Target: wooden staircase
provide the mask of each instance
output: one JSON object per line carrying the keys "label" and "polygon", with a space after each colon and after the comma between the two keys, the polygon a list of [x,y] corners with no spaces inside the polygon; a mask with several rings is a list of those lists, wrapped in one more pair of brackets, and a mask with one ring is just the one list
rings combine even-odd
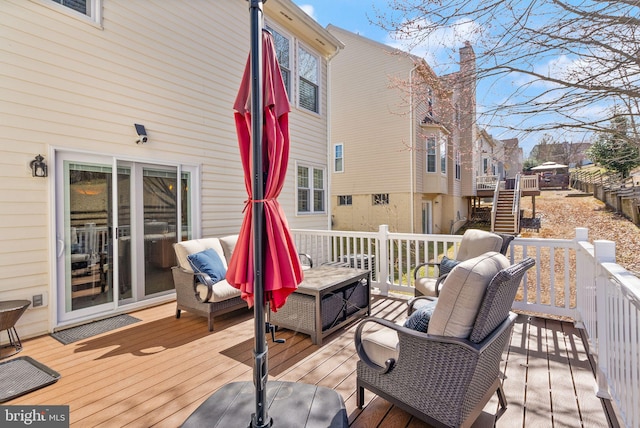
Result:
{"label": "wooden staircase", "polygon": [[497,200],[494,200],[495,208],[496,211],[494,220],[492,224],[492,231],[496,232],[512,234],[515,233],[519,233],[518,226],[518,222],[516,216],[519,215],[519,206],[515,209],[516,214],[513,213],[513,206],[515,197],[516,197],[515,190],[511,189],[512,190],[499,189]]}

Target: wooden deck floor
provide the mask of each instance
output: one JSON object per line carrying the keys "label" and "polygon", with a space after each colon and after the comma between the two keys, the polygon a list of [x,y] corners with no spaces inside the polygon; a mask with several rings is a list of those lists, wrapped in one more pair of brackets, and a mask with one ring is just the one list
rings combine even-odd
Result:
{"label": "wooden deck floor", "polygon": [[[40,405],[69,404],[71,425],[81,427],[152,427],[177,427],[212,393],[228,382],[252,380],[253,319],[250,311],[235,312],[216,320],[215,332],[207,332],[206,319],[186,313],[178,320],[174,318],[175,304],[168,304],[133,313],[141,322],[69,345],[63,345],[49,336],[23,341],[24,349],[18,356],[30,356],[62,374],[58,383],[3,404]],[[604,427],[614,425],[608,421],[605,403],[594,396],[594,376],[579,332],[569,323],[520,316],[516,324],[509,349],[504,354],[504,386],[509,405],[507,410],[494,426],[501,427]],[[277,336],[288,339],[285,344],[269,344],[269,371],[271,379],[317,384],[335,389],[344,397],[351,427],[423,427],[427,425],[367,391],[365,395],[366,407],[362,410],[356,409],[355,386],[355,368],[357,359],[353,344],[354,323],[328,337],[321,348],[312,344],[308,336],[283,330]],[[394,319],[404,318],[405,300],[375,297],[372,306],[373,315]],[[489,404],[474,427],[492,426],[497,400]]]}

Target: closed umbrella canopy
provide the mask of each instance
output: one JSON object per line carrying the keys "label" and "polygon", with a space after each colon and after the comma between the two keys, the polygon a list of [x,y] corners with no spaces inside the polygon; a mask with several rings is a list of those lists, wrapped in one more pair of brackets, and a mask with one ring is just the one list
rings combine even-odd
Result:
{"label": "closed umbrella canopy", "polygon": [[[245,208],[245,213],[237,244],[230,261],[227,273],[227,281],[241,291],[243,297],[251,307],[254,303],[254,239],[258,238],[263,254],[264,299],[270,304],[271,309],[275,311],[285,303],[287,296],[295,290],[303,277],[300,261],[283,211],[277,199],[285,182],[289,153],[289,136],[288,115],[290,107],[277,59],[272,36],[267,32],[263,32],[262,42],[263,58],[263,117],[262,158],[264,185],[263,199],[255,200],[252,189],[254,149],[252,145],[251,81],[250,60],[247,64],[240,89],[234,105],[234,115],[248,199]],[[254,203],[262,203],[264,215],[264,236],[254,238],[252,225],[255,208]]]}

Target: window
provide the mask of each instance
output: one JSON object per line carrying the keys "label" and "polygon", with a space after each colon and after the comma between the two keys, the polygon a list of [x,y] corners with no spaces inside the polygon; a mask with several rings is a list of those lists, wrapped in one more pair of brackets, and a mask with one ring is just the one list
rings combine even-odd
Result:
{"label": "window", "polygon": [[300,46],[298,50],[298,70],[299,80],[298,84],[299,96],[299,106],[308,110],[319,113],[319,105],[318,66],[319,62],[317,57],[313,55],[304,48]]}
{"label": "window", "polygon": [[343,153],[343,144],[336,144],[334,147],[334,172],[344,172]]}
{"label": "window", "polygon": [[427,116],[433,119],[434,118],[433,97],[433,92],[432,88],[428,88],[427,93]]}
{"label": "window", "polygon": [[490,174],[489,163],[489,159],[487,158],[483,158],[483,169],[482,171],[484,175],[488,175]]}
{"label": "window", "polygon": [[352,195],[341,195],[339,196],[338,197],[338,205],[341,206],[348,206],[352,205]]}
{"label": "window", "polygon": [[446,140],[443,139],[440,143],[440,165],[441,173],[446,173],[447,169],[447,144]]}
{"label": "window", "polygon": [[59,4],[82,14],[87,16],[96,22],[100,22],[100,18],[99,13],[101,10],[101,4],[102,0],[50,0],[53,2]]}
{"label": "window", "polygon": [[372,197],[372,204],[375,205],[389,205],[389,194],[373,194]]}
{"label": "window", "polygon": [[291,87],[290,83],[291,79],[291,39],[267,25],[267,27],[273,35],[277,58],[279,63],[281,72],[287,93],[291,98]]}
{"label": "window", "polygon": [[298,199],[297,203],[298,209],[298,213],[319,213],[325,211],[325,195],[324,170],[319,168],[310,167],[299,165],[297,169],[297,191]]}
{"label": "window", "polygon": [[427,147],[426,148],[426,156],[427,172],[436,172],[436,142],[435,137],[428,137],[426,143]]}
{"label": "window", "polygon": [[461,154],[459,150],[456,151],[455,160],[455,178],[459,180],[461,179]]}

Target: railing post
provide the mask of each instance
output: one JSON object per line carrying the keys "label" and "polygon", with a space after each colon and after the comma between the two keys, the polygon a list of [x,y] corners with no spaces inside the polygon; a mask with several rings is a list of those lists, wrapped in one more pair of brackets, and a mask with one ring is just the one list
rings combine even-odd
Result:
{"label": "railing post", "polygon": [[389,289],[389,276],[390,254],[388,240],[389,229],[388,225],[379,225],[378,235],[379,249],[378,265],[380,268],[377,276],[379,289],[382,295],[387,296]]}
{"label": "railing post", "polygon": [[576,254],[576,302],[577,306],[575,327],[583,329],[585,328],[584,324],[583,311],[587,310],[587,301],[588,297],[586,293],[589,282],[592,282],[594,277],[593,272],[589,272],[591,266],[580,252],[581,247],[578,243],[588,241],[588,228],[576,228],[574,241],[576,244],[574,250]]}
{"label": "railing post", "polygon": [[602,267],[602,263],[615,263],[615,242],[603,240],[596,240],[594,243],[594,250],[596,265],[596,300],[597,334],[597,352],[596,395],[601,398],[608,399],[612,399],[609,391],[607,379],[608,351],[609,344],[607,328],[609,324],[608,308],[607,301],[607,290],[608,276],[606,270]]}

